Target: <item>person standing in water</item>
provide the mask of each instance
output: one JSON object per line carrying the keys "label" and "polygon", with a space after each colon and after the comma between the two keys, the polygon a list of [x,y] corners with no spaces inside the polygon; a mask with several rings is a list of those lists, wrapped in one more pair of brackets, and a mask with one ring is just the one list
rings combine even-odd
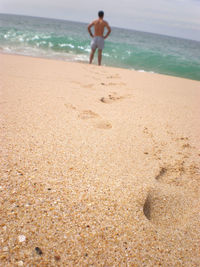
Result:
{"label": "person standing in water", "polygon": [[[111,33],[111,29],[108,23],[103,19],[104,17],[104,13],[103,11],[99,11],[98,14],[99,18],[95,20],[88,25],[88,31],[91,37],[93,38],[91,42],[91,50],[89,63],[91,64],[94,57],[95,52],[98,47],[98,65],[101,65],[102,55],[102,51],[104,47],[104,39],[106,39],[109,35]],[[107,28],[107,32],[105,36],[104,34],[104,29]],[[91,28],[94,27],[94,34],[92,33]]]}

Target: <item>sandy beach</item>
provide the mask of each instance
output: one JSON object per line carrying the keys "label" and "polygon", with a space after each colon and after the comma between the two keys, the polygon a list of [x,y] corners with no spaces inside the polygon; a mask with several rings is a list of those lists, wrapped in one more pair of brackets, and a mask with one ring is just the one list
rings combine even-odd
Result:
{"label": "sandy beach", "polygon": [[19,56],[0,54],[0,143],[0,197],[1,205],[0,228],[0,266],[171,266],[200,266],[200,170],[200,125],[199,121],[200,107],[200,82],[186,79],[124,69]]}

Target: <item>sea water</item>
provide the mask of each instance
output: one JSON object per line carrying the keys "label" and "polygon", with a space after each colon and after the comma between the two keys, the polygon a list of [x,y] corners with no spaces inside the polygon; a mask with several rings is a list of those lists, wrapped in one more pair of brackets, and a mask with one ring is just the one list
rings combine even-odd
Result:
{"label": "sea water", "polygon": [[[112,27],[112,33],[105,41],[105,47],[103,51],[103,65],[132,69],[136,70],[163,74],[187,78],[196,80],[200,80],[200,42],[196,41],[177,38],[161,35],[131,30]],[[87,31],[87,24],[62,20],[23,16],[14,15],[0,14],[0,53],[6,53],[57,59],[57,60],[89,62],[90,46],[91,39]],[[94,62],[98,62],[96,56]]]}

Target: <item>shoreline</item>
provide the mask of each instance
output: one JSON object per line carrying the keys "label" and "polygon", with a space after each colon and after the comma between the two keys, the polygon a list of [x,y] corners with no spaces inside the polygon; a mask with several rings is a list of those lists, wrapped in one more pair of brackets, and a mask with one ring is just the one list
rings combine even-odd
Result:
{"label": "shoreline", "polygon": [[200,82],[192,80],[157,74],[145,73],[124,69],[31,57],[18,55],[0,54],[1,65],[0,72],[1,83],[0,102],[1,121],[0,128],[1,151],[0,156],[0,187],[2,207],[0,222],[1,243],[0,250],[0,258],[4,266],[54,265],[86,266],[90,265],[101,266],[120,266],[124,265],[149,266],[198,266],[200,261],[199,252],[199,194],[200,139],[199,116]]}
{"label": "shoreline", "polygon": [[[9,53],[0,51],[0,54],[5,55],[17,56],[26,57],[34,58],[39,59],[45,59],[54,61],[58,61],[72,63],[85,64],[89,64],[89,55],[88,56],[88,62],[80,60],[81,61],[76,60],[72,61],[70,59],[68,60],[56,58],[46,57],[34,56],[30,55],[26,55],[14,53]],[[184,77],[167,74],[158,73],[153,71],[147,71],[140,69],[142,70],[137,70],[130,67],[131,68],[126,67],[128,68],[123,67],[125,68],[115,66],[111,66],[102,64],[101,68],[102,67],[105,67],[112,68],[128,70],[137,72],[153,74],[167,76],[167,77],[171,77],[183,79],[200,82],[200,80],[195,80],[191,78],[186,78]],[[96,63],[91,64],[96,66],[98,65],[96,61]]]}

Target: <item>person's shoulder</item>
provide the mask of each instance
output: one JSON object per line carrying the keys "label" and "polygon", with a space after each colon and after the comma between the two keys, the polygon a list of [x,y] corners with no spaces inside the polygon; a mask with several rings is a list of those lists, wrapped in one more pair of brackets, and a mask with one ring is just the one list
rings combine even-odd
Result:
{"label": "person's shoulder", "polygon": [[89,24],[92,25],[96,24],[97,20],[94,20]]}
{"label": "person's shoulder", "polygon": [[98,19],[96,19],[92,22],[95,24],[98,22]]}
{"label": "person's shoulder", "polygon": [[109,23],[105,20],[103,20],[103,21],[105,25],[109,25]]}

